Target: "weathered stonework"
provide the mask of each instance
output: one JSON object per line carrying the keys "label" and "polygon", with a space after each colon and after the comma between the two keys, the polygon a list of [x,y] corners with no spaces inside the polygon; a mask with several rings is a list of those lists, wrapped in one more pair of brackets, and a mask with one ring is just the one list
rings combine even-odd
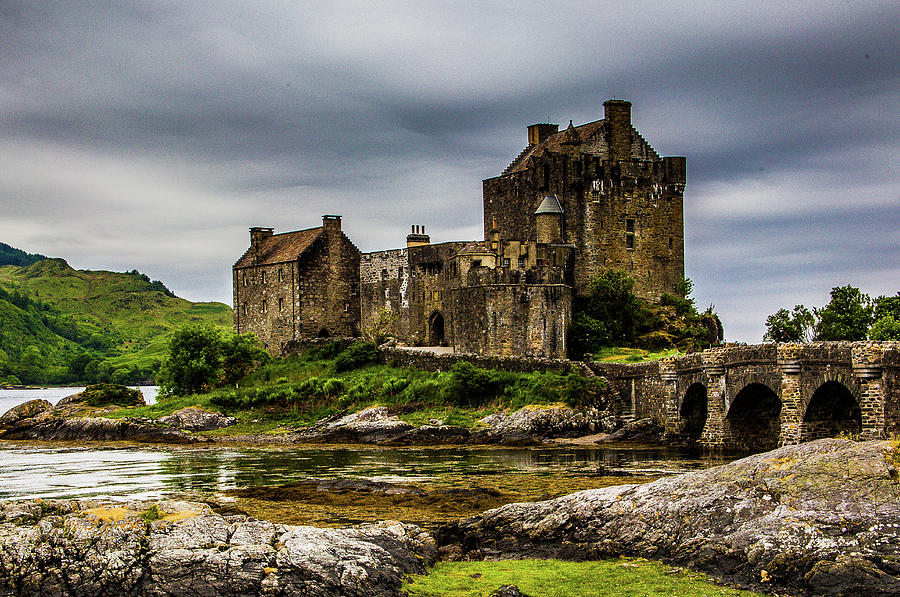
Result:
{"label": "weathered stonework", "polygon": [[359,251],[341,231],[340,216],[323,216],[323,227],[275,235],[271,228],[251,228],[251,246],[233,267],[234,324],[238,333],[254,332],[269,351],[276,354],[282,353],[288,343],[299,339],[320,336],[351,336],[359,334],[360,303],[359,298]]}
{"label": "weathered stonework", "polygon": [[[631,125],[631,103],[612,99],[604,104],[606,118],[559,132],[558,125],[539,124],[528,127],[528,146],[501,175],[484,181],[484,240],[432,244],[424,229],[414,225],[405,248],[361,254],[340,231],[340,217],[326,215],[321,228],[276,235],[268,228],[251,228],[251,247],[234,267],[235,329],[255,332],[272,352],[283,351],[288,344],[317,335],[358,335],[390,322],[390,334],[403,344],[452,346],[455,351],[510,356],[565,358],[574,296],[586,293],[590,278],[608,269],[624,269],[636,280],[635,294],[654,301],[674,289],[684,273],[683,224],[684,157],[661,158]],[[633,412],[636,405],[623,405],[624,411]]]}

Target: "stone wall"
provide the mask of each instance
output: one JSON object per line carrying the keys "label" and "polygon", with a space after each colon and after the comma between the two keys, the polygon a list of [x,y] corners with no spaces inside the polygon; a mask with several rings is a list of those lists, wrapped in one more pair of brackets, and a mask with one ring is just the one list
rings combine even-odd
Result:
{"label": "stone wall", "polygon": [[388,311],[394,316],[393,333],[396,337],[407,342],[410,336],[409,295],[410,268],[407,248],[361,254],[360,271],[361,326],[362,331],[373,329],[383,311]]}
{"label": "stone wall", "polygon": [[566,334],[571,318],[571,288],[564,285],[537,285],[491,284],[489,285],[467,286],[451,290],[448,297],[448,310],[451,314],[454,328],[454,350],[459,352],[508,356],[518,355],[532,357],[566,358]]}

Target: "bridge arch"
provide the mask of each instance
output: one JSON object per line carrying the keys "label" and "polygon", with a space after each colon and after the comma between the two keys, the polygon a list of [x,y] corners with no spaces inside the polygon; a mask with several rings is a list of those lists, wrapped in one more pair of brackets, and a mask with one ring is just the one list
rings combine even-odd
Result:
{"label": "bridge arch", "polygon": [[702,383],[696,382],[691,385],[684,394],[679,410],[680,431],[686,439],[695,441],[699,439],[706,424],[708,415],[708,394],[706,386]]}
{"label": "bridge arch", "polygon": [[754,382],[744,385],[731,402],[725,417],[725,429],[726,443],[738,449],[749,450],[756,452],[773,449],[778,446],[780,431],[780,416],[782,403],[777,393],[764,383]]}
{"label": "bridge arch", "polygon": [[842,434],[855,435],[860,433],[862,429],[862,419],[861,412],[858,402],[849,388],[839,381],[829,380],[820,385],[812,395],[806,407],[801,425],[800,435],[800,441],[808,441],[824,437],[832,437]]}

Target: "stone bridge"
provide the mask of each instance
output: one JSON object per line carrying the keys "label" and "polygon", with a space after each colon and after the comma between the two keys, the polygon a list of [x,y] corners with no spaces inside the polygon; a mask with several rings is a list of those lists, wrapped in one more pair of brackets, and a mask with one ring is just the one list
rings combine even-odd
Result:
{"label": "stone bridge", "polygon": [[772,344],[716,348],[678,358],[633,365],[591,364],[591,369],[609,379],[619,393],[621,410],[627,416],[652,417],[663,423],[668,430],[708,446],[758,451],[819,438],[844,434],[865,439],[881,438],[900,433],[900,342],[822,342],[801,344]]}

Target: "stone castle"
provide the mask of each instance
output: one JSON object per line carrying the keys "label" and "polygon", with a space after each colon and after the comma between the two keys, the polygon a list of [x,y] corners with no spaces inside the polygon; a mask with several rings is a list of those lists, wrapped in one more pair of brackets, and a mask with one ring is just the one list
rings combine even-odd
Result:
{"label": "stone castle", "polygon": [[685,184],[685,157],[660,157],[632,126],[630,101],[610,100],[604,103],[604,119],[559,131],[559,125],[542,123],[527,127],[528,145],[499,176],[483,181],[484,240],[432,244],[423,226],[413,226],[404,248],[362,253],[342,231],[340,216],[324,215],[322,227],[277,234],[270,228],[250,228],[250,247],[233,266],[234,325],[237,333],[254,332],[272,353],[280,353],[291,341],[324,336],[356,336],[375,327],[389,311],[395,338],[405,344],[451,346],[454,352],[558,358],[567,357],[567,334],[575,297],[586,292],[591,277],[607,269],[620,269],[634,278],[638,296],[655,302],[684,277],[683,191]]}

